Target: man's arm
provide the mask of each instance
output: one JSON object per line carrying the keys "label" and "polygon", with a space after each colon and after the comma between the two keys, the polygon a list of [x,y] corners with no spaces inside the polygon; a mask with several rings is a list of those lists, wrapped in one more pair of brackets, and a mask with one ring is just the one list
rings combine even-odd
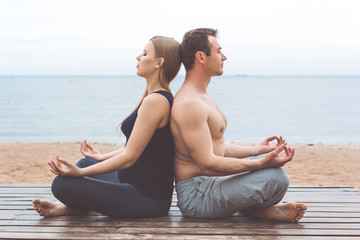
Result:
{"label": "man's arm", "polygon": [[[207,121],[208,121],[208,113],[206,108],[200,103],[190,100],[184,100],[173,109],[172,116],[192,159],[193,159],[202,171],[204,175],[211,175],[215,176],[222,175],[229,175],[248,171],[252,171],[264,168],[284,166],[282,165],[291,160],[293,155],[293,151],[284,145],[278,148],[273,152],[261,159],[255,160],[218,156],[214,154],[213,144],[211,135]],[[279,158],[278,153],[285,149],[286,147],[286,156],[283,158]]]}
{"label": "man's arm", "polygon": [[[285,139],[284,141],[282,137],[273,136],[267,138],[263,140],[256,146],[251,147],[240,146],[233,144],[225,144],[225,157],[244,158],[258,155],[270,152],[276,149],[276,147],[280,146],[281,144],[285,144]],[[277,143],[276,145],[270,145],[270,142],[274,141],[276,139]]]}

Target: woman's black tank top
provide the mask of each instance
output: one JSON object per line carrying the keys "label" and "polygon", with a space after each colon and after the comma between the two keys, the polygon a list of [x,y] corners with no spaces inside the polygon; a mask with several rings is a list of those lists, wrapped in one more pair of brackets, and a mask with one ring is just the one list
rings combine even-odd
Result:
{"label": "woman's black tank top", "polygon": [[[172,197],[173,190],[174,172],[173,168],[174,166],[174,145],[170,129],[170,118],[166,126],[157,129],[144,151],[134,165],[128,168],[118,171],[118,177],[121,182],[126,182],[135,186],[145,195],[153,199],[160,200],[166,200]],[[122,131],[126,137],[126,145],[130,136],[137,118],[137,113],[141,103],[123,122],[121,126]],[[171,93],[161,90],[153,93],[161,94],[168,100],[171,109],[173,101],[173,97]]]}

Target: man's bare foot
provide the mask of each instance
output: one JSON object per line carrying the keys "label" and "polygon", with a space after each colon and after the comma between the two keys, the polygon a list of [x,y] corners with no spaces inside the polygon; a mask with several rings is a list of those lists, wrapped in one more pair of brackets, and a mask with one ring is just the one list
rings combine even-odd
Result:
{"label": "man's bare foot", "polygon": [[48,217],[53,216],[58,216],[69,215],[73,213],[73,210],[67,207],[67,206],[60,202],[52,202],[45,200],[35,199],[32,201],[34,210],[38,212],[40,216]]}
{"label": "man's bare foot", "polygon": [[254,210],[254,216],[259,218],[271,220],[274,220],[290,222],[298,222],[304,215],[307,208],[307,205],[303,203],[289,202],[288,203],[275,205],[266,208]]}

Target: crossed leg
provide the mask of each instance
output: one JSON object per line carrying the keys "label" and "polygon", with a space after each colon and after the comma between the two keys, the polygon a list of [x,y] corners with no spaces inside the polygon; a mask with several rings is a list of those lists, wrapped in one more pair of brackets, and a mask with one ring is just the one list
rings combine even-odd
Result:
{"label": "crossed leg", "polygon": [[[35,199],[32,201],[34,210],[38,212],[40,216],[48,217],[55,216],[59,216],[70,215],[74,213],[75,211],[64,204],[60,201],[50,202],[52,201],[43,200],[39,199]],[[116,182],[118,180],[117,178],[117,174],[115,173],[107,173],[109,174],[105,174],[93,176],[93,178],[105,180],[112,182]],[[88,158],[84,158],[79,161],[78,160],[77,166],[82,168],[85,167],[98,163],[96,160]]]}

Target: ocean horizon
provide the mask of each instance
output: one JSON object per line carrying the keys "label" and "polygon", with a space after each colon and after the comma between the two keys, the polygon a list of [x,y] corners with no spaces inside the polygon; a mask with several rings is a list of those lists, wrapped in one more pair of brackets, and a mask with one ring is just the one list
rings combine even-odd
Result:
{"label": "ocean horizon", "polygon": [[[287,75],[275,76],[267,76],[238,74],[240,75],[214,77],[209,85],[208,92],[219,106],[227,117],[228,125],[225,135],[226,142],[258,142],[267,136],[282,135],[290,143],[360,143],[360,97],[358,92],[360,88],[360,76],[331,75],[311,76],[291,76]],[[135,75],[28,75],[7,76],[0,76],[0,142],[78,142],[86,139],[91,142],[124,142],[125,138],[114,131],[117,125],[139,100],[145,88],[145,80]],[[170,86],[174,94],[181,86],[184,76],[178,75]]]}

